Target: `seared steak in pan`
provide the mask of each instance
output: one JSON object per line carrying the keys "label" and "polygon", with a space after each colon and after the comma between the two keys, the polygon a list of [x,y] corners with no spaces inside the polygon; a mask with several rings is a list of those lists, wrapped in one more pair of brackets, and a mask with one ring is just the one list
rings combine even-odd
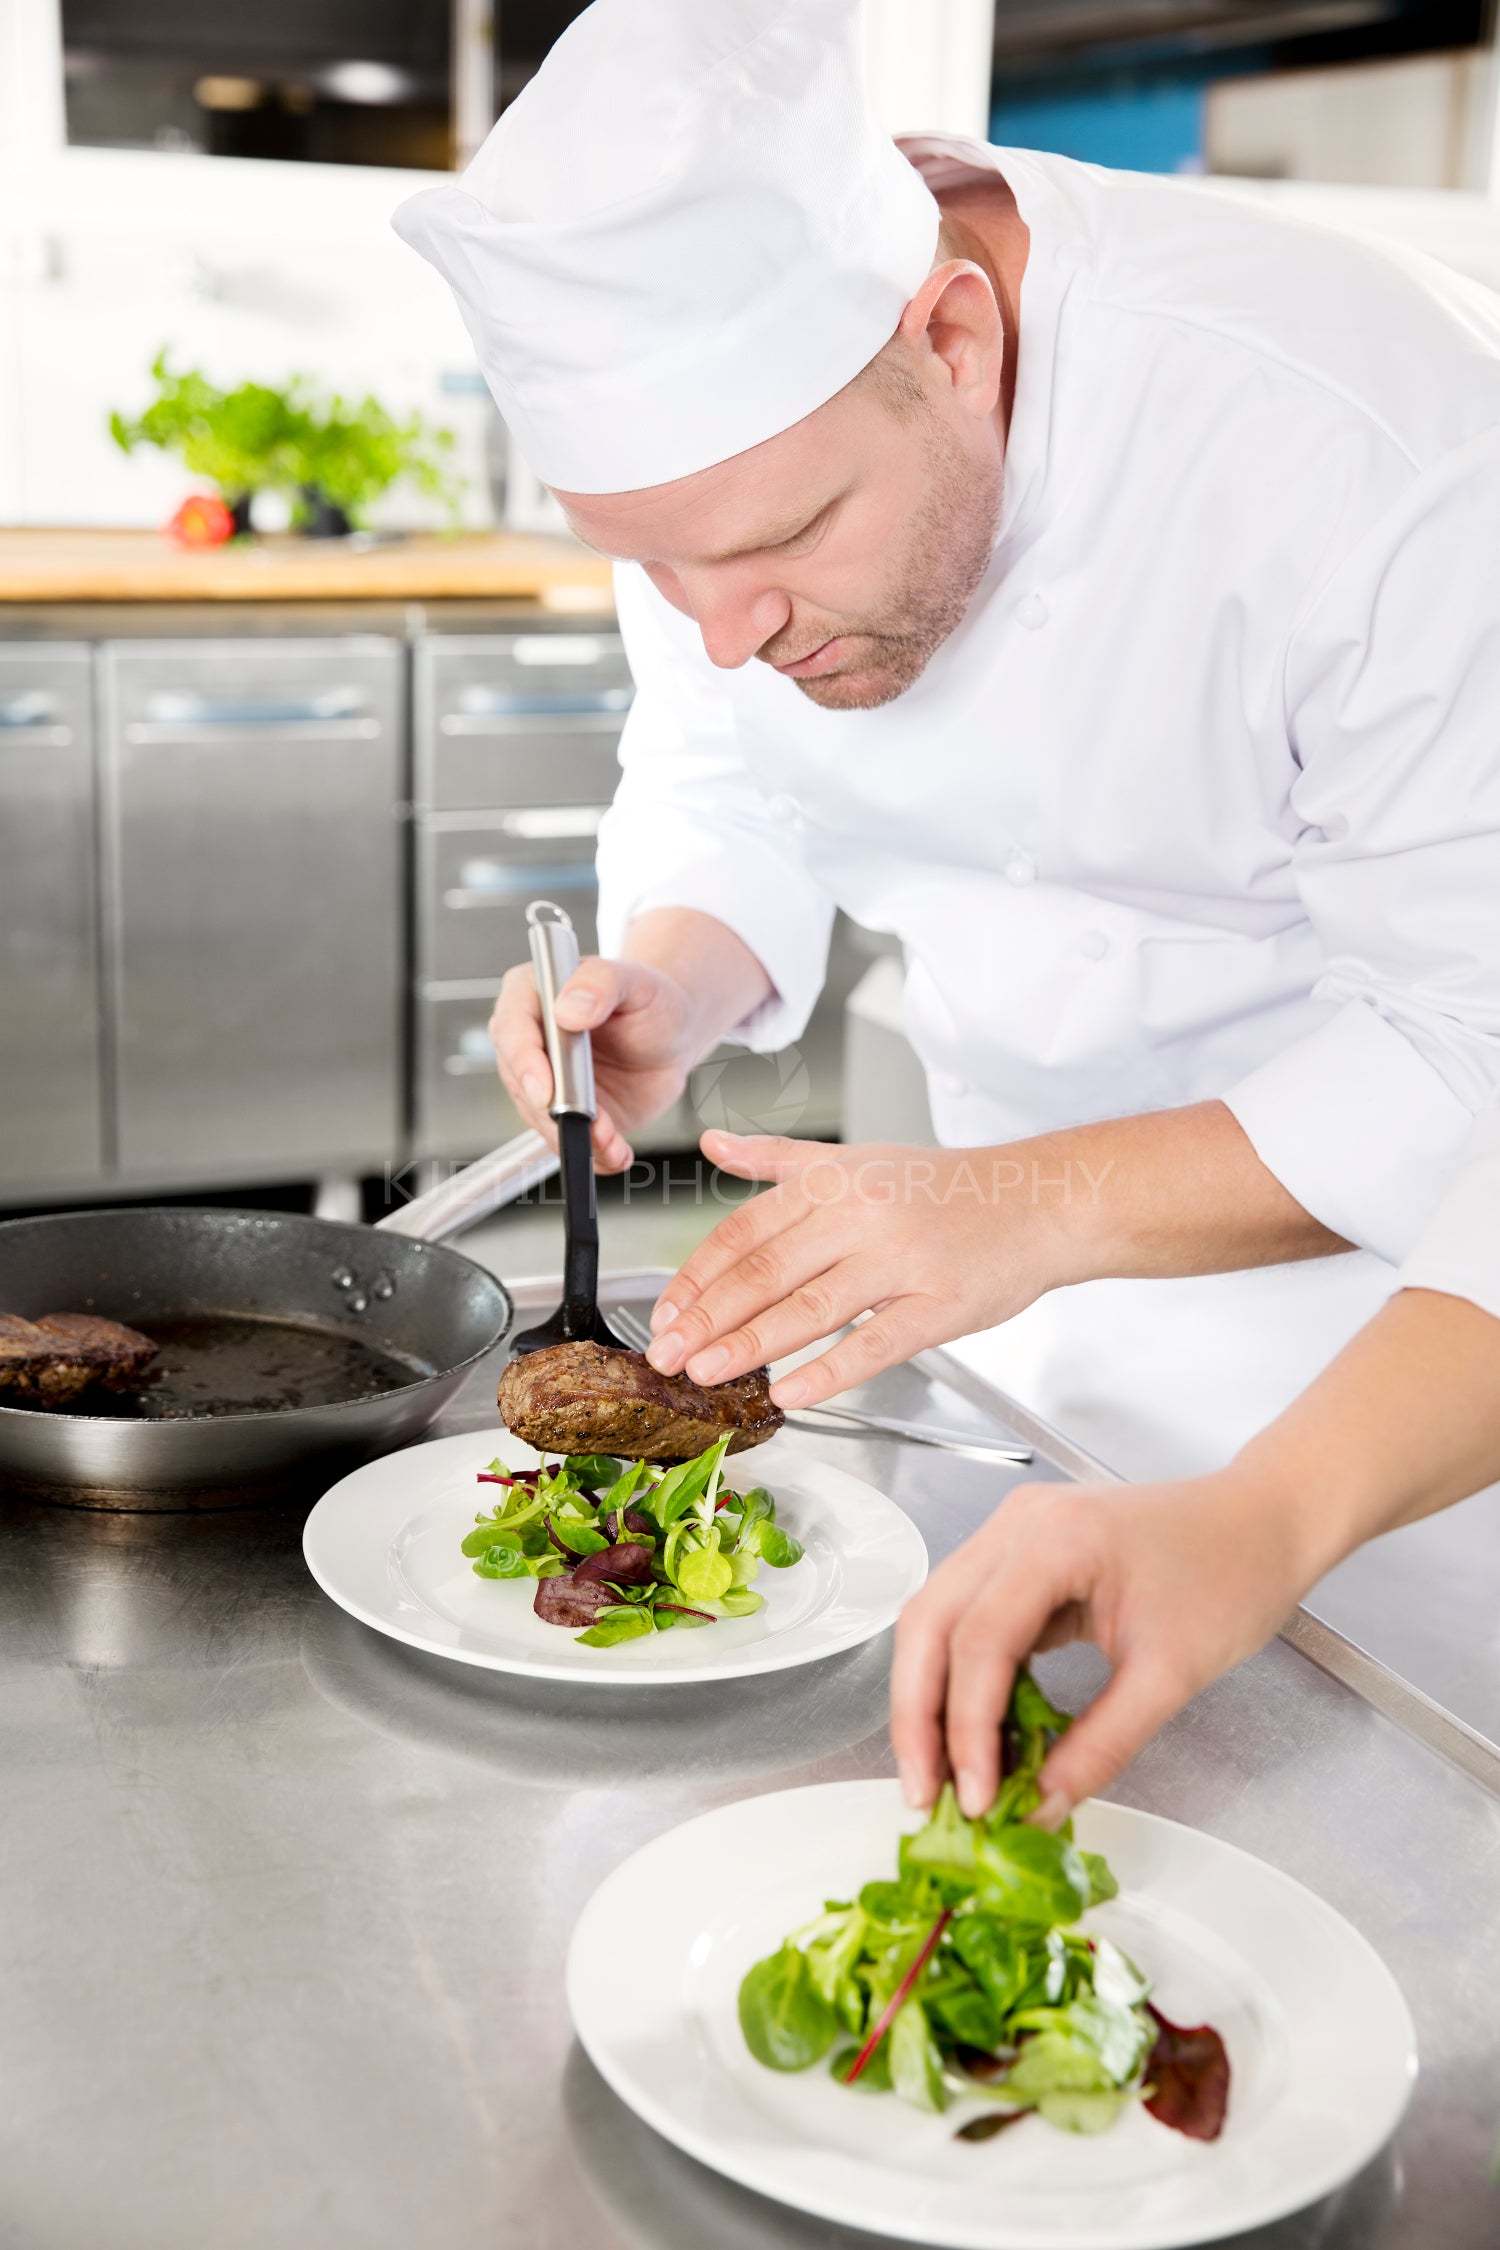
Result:
{"label": "seared steak in pan", "polygon": [[0,1313],[0,1404],[31,1408],[53,1409],[65,1407],[95,1382],[117,1390],[133,1382],[156,1355],[158,1346],[139,1332],[109,1320],[81,1314],[60,1313],[41,1316],[36,1321]]}
{"label": "seared steak in pan", "polygon": [[513,1359],[502,1372],[497,1399],[508,1430],[538,1451],[559,1454],[603,1453],[668,1462],[691,1459],[729,1431],[731,1454],[762,1443],[781,1427],[785,1417],[769,1400],[770,1375],[764,1367],[722,1385],[700,1386],[682,1375],[667,1377],[654,1370],[642,1352],[612,1349],[589,1341],[560,1343]]}

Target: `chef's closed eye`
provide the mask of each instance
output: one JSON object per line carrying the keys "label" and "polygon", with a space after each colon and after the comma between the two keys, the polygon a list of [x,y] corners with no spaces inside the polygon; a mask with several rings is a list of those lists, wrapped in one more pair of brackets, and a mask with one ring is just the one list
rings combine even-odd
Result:
{"label": "chef's closed eye", "polygon": [[828,531],[838,511],[839,501],[832,501],[794,530],[769,542],[762,551],[782,555],[800,555],[811,551]]}

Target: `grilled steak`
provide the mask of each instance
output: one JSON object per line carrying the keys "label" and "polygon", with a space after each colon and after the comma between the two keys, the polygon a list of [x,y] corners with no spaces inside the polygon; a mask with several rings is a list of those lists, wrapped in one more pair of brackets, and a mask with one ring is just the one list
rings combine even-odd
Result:
{"label": "grilled steak", "polygon": [[63,1313],[40,1316],[36,1321],[0,1313],[0,1404],[55,1410],[69,1405],[80,1393],[98,1382],[111,1389],[125,1388],[139,1376],[159,1350],[150,1339],[129,1327],[89,1315]]}
{"label": "grilled steak", "polygon": [[782,1426],[784,1416],[769,1400],[769,1374],[764,1367],[724,1384],[701,1387],[682,1375],[667,1377],[656,1371],[641,1352],[614,1349],[583,1341],[558,1344],[511,1360],[499,1381],[498,1402],[508,1430],[541,1452],[576,1454],[602,1452],[667,1462],[691,1459],[726,1432],[731,1433],[729,1452],[738,1452],[761,1443]]}

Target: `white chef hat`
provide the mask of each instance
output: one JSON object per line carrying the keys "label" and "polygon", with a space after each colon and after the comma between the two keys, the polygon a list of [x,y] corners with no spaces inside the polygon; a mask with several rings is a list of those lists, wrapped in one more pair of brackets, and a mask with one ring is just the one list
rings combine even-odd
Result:
{"label": "white chef hat", "polygon": [[880,351],[930,267],[939,224],[935,200],[870,112],[862,81],[860,0],[595,0],[564,34],[458,181],[414,196],[396,212],[395,229],[451,282],[497,406],[541,481],[568,492],[615,492],[663,483],[728,458],[789,427],[834,395]]}

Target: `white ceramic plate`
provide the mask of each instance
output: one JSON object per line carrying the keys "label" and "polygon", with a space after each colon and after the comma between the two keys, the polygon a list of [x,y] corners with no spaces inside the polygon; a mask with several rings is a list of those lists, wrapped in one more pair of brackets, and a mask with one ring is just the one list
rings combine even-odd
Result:
{"label": "white ceramic plate", "polygon": [[581,1646],[570,1631],[543,1622],[533,1614],[534,1582],[480,1579],[459,1547],[495,1490],[474,1480],[498,1454],[512,1467],[534,1467],[538,1456],[501,1428],[419,1445],[368,1464],[338,1482],[314,1507],[304,1529],[304,1559],[323,1591],[360,1621],[416,1648],[477,1666],[545,1678],[605,1684],[687,1684],[743,1676],[812,1662],[863,1643],[887,1627],[927,1576],[926,1546],[908,1517],[872,1486],[838,1469],[772,1444],[727,1464],[727,1483],[741,1489],[763,1482],[777,1499],[778,1519],[805,1545],[804,1559],[788,1571],[763,1568],[756,1583],[766,1600],[756,1615],[598,1649]]}
{"label": "white ceramic plate", "polygon": [[[1226,2040],[1232,2069],[1229,2117],[1215,2144],[1193,2143],[1135,2107],[1098,2138],[1065,2136],[1035,2118],[985,2144],[955,2142],[954,2128],[982,2108],[964,2103],[935,2118],[889,2097],[857,2095],[835,2083],[824,2065],[786,2076],[759,2066],[742,2043],[735,2003],[744,1971],[833,1898],[895,1871],[898,1834],[918,1824],[891,1781],[805,1787],[733,1804],[678,1827],[634,1854],[597,1889],[576,1926],[566,1970],[569,2005],[582,2044],[613,2090],[650,2126],[702,2162],[765,2195],[843,2225],[958,2250],[1171,2250],[1265,2224],[1332,2191],[1379,2150],[1402,2114],[1416,2071],[1413,2025],[1398,1986],[1369,1944],[1317,1896],[1266,1864],[1205,1834],[1129,1809],[1092,1801],[1076,1817],[1080,1843],[1107,1856],[1121,1893],[1085,1921],[1115,1939],[1155,1981],[1155,2001],[1172,2021],[1214,2024]],[[621,1930],[650,1931],[652,1974],[619,1980]]]}

